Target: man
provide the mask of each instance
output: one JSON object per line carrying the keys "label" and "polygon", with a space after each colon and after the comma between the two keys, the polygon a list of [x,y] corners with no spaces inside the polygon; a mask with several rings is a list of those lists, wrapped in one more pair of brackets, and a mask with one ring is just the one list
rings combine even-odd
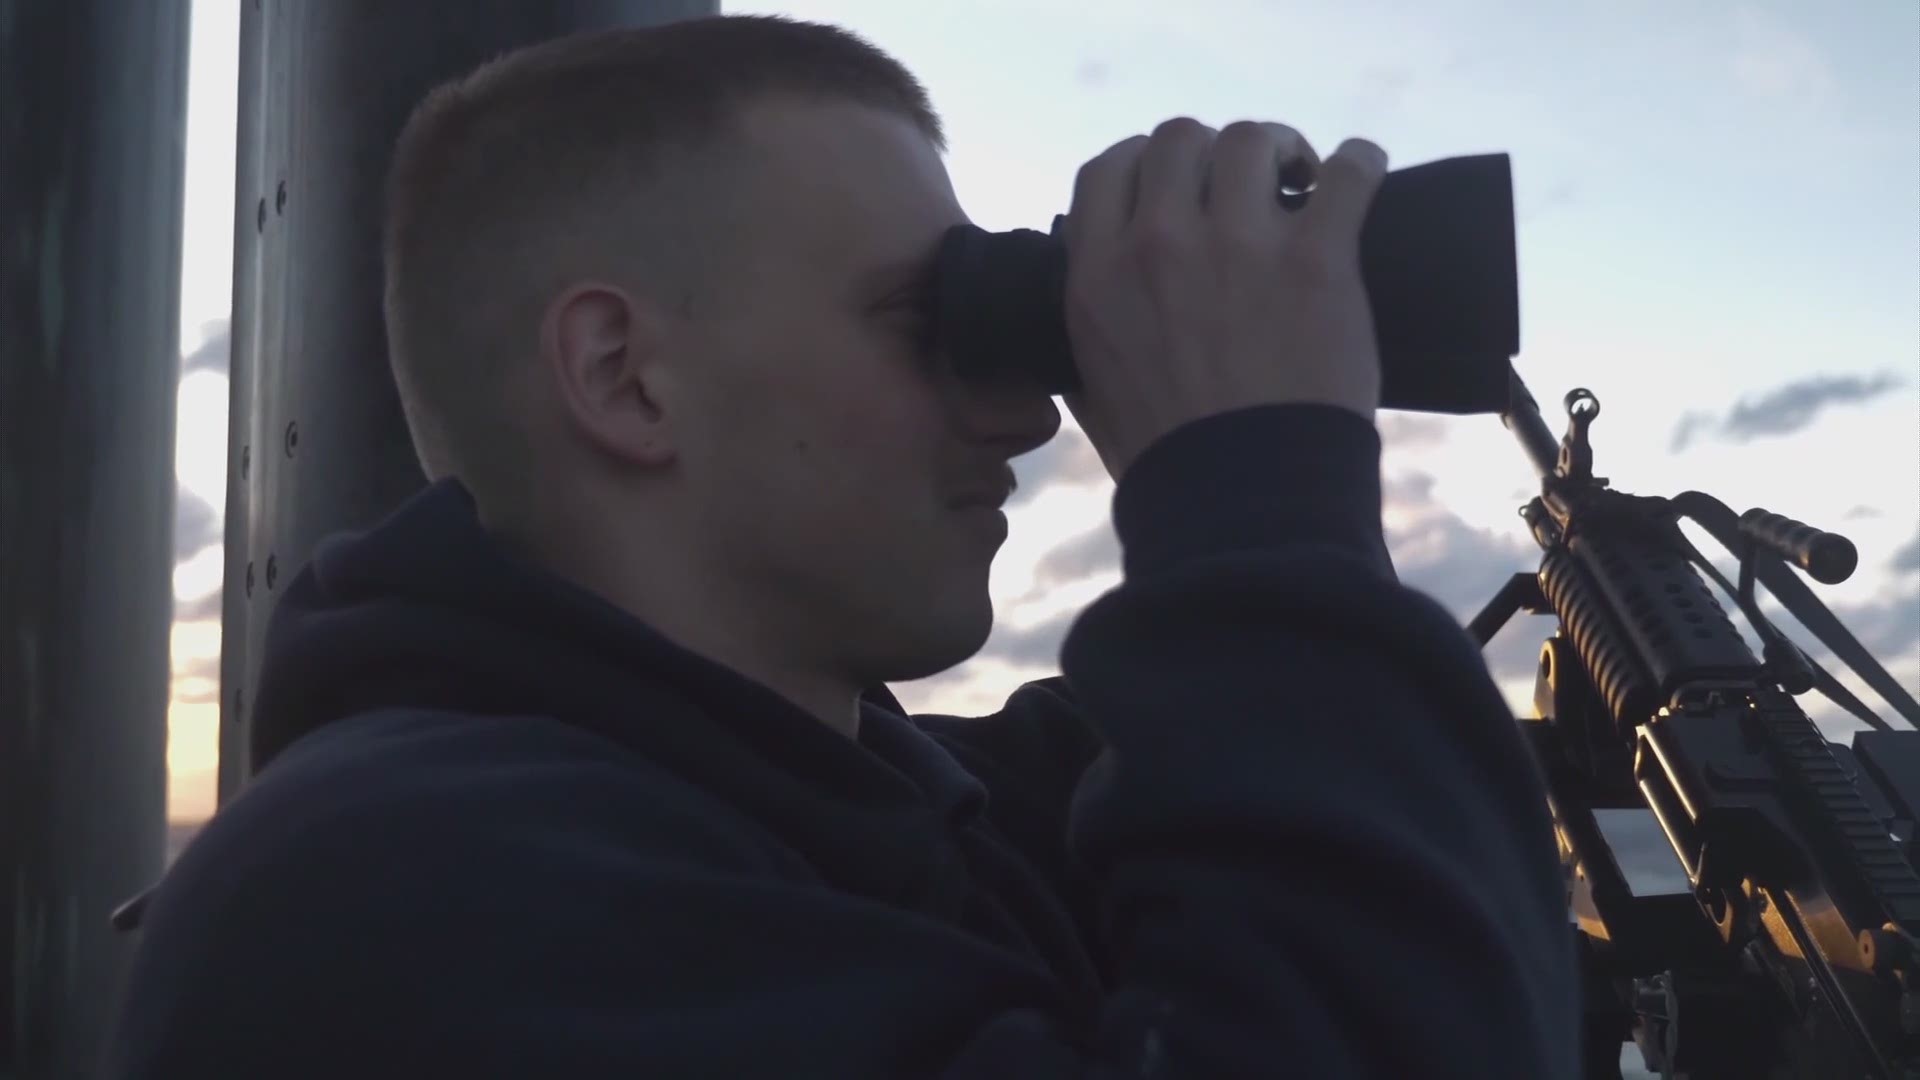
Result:
{"label": "man", "polygon": [[[1169,122],[1096,157],[1079,172],[1069,213],[1069,326],[1086,390],[1067,400],[1112,475],[1126,581],[1085,610],[1063,645],[1061,677],[1025,686],[989,718],[907,718],[885,687],[959,665],[989,636],[989,563],[1005,536],[1011,460],[1055,435],[1060,414],[1040,389],[959,381],[920,326],[930,257],[944,229],[966,220],[943,170],[941,128],[919,84],[894,61],[838,29],[766,18],[724,18],[564,40],[508,56],[429,98],[401,136],[389,191],[386,261],[390,355],[430,488],[374,530],[326,545],[279,602],[256,701],[255,778],[181,857],[151,904],[108,1074],[117,1077],[1571,1077],[1578,1052],[1572,943],[1541,783],[1475,647],[1441,607],[1396,582],[1381,543],[1377,358],[1357,262],[1357,233],[1386,158],[1354,139],[1324,159],[1284,125]],[[1316,174],[1306,207],[1284,210],[1274,197],[1283,165]]]}

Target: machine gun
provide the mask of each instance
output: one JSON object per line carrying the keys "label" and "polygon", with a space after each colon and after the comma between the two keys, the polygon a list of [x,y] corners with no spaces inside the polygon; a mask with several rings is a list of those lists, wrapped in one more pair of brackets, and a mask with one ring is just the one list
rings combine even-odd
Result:
{"label": "machine gun", "polygon": [[[1559,626],[1541,648],[1534,700],[1537,717],[1520,721],[1542,767],[1570,890],[1585,980],[1587,1076],[1619,1080],[1619,1055],[1630,1036],[1651,1068],[1672,1080],[1920,1079],[1920,879],[1910,853],[1920,809],[1920,730],[1894,730],[1766,620],[1755,599],[1756,580],[1911,725],[1920,726],[1920,708],[1787,565],[1829,585],[1847,579],[1858,561],[1850,540],[1760,509],[1739,514],[1701,491],[1659,498],[1625,494],[1595,475],[1589,432],[1600,411],[1597,397],[1583,388],[1565,395],[1569,426],[1557,442],[1517,373],[1503,420],[1529,456],[1542,488],[1520,511],[1545,554],[1536,574],[1517,573],[1468,625],[1483,648],[1519,610],[1556,616]],[[1608,810],[1649,810],[1684,870],[1689,892],[1635,896],[1597,815]],[[1870,726],[1845,747],[1827,740],[1793,698],[1815,688]],[[1698,551],[1678,525],[1688,517],[1740,560],[1737,587]],[[1758,659],[1700,575],[1705,574],[1733,599],[1764,646]]]}

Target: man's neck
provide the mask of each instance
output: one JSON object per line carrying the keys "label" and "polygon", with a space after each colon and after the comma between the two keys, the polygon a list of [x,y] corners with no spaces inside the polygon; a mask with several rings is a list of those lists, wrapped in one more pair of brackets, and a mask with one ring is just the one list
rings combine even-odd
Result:
{"label": "man's neck", "polygon": [[[502,521],[489,521],[486,526],[495,536],[555,574],[602,597],[678,645],[763,686],[842,735],[858,738],[862,689],[781,656],[774,643],[757,639],[754,632],[772,629],[764,612],[751,611],[746,601],[729,590],[700,581],[695,573],[644,575],[634,569],[647,561],[635,560],[625,544],[612,542],[607,529],[572,530],[569,536],[533,536]],[[675,560],[652,560],[654,565],[670,565]]]}
{"label": "man's neck", "polygon": [[637,598],[615,600],[622,608],[680,646],[724,666],[739,675],[760,684],[842,735],[858,739],[860,716],[860,691],[840,682],[767,659],[765,651],[755,648],[754,642],[721,632],[713,624],[697,620],[679,624],[659,613],[685,609]]}

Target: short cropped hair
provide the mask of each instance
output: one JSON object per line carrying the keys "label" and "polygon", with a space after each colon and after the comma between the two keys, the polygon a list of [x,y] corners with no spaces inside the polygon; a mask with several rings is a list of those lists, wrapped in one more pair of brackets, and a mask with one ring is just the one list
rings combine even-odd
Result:
{"label": "short cropped hair", "polygon": [[851,31],[781,16],[716,16],[566,36],[508,53],[431,92],[413,112],[398,138],[386,184],[383,229],[384,306],[389,359],[417,454],[429,480],[457,474],[477,493],[489,486],[507,496],[526,481],[526,452],[501,388],[507,366],[532,356],[540,309],[570,275],[635,269],[672,275],[672,224],[699,210],[700,184],[670,181],[698,167],[702,152],[720,146],[744,107],[772,97],[827,97],[887,109],[908,117],[944,152],[945,134],[924,88],[904,66]]}

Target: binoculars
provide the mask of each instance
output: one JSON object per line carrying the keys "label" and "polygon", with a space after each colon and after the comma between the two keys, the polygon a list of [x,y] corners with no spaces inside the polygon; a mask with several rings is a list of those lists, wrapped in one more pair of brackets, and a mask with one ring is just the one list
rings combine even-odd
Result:
{"label": "binoculars", "polygon": [[[1382,408],[1460,414],[1506,412],[1510,398],[1510,359],[1519,352],[1517,270],[1510,162],[1504,153],[1444,159],[1390,172],[1383,178],[1362,226],[1360,260],[1382,364]],[[1052,394],[1070,393],[1080,386],[1063,315],[1068,256],[1056,216],[1053,233],[1022,229],[994,233],[966,224],[945,232],[934,266],[929,332],[963,379],[1035,379]]]}

